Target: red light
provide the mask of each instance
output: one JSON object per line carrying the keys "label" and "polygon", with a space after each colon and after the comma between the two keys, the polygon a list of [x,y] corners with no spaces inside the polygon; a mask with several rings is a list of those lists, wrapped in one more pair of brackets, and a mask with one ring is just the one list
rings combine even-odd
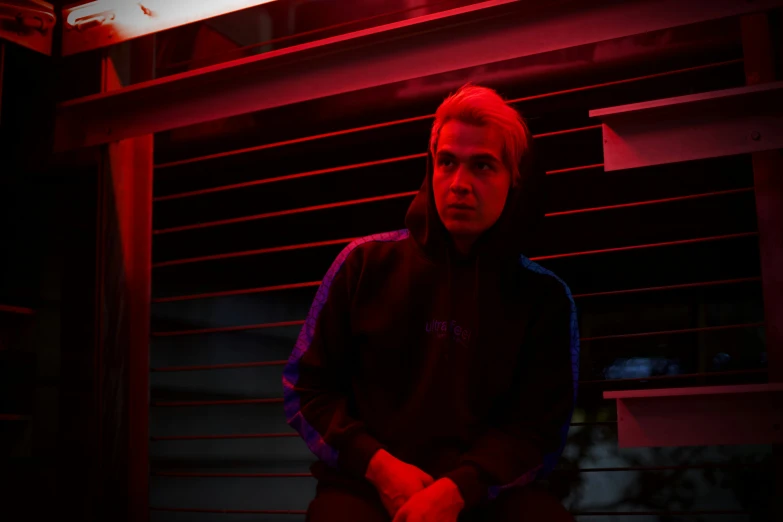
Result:
{"label": "red light", "polygon": [[162,31],[190,23],[211,18],[232,12],[268,3],[274,0],[95,0],[90,2],[71,6],[63,10],[63,18],[66,22],[66,30],[63,37],[63,51],[66,55],[119,43],[134,38]]}

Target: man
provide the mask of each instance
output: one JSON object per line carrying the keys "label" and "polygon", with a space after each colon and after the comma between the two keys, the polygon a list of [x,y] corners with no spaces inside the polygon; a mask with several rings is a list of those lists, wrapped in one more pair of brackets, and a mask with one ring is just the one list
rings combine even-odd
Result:
{"label": "man", "polygon": [[522,255],[530,246],[543,214],[540,189],[544,178],[533,153],[531,136],[522,117],[491,89],[467,84],[438,107],[432,131],[425,179],[406,216],[407,229],[357,240],[342,251],[324,278],[283,375],[286,417],[319,459],[311,468],[318,481],[316,496],[308,508],[307,521],[415,522],[494,521],[556,522],[574,520],[555,497],[540,485],[561,454],[575,403],[579,351],[576,310],[566,284]]}

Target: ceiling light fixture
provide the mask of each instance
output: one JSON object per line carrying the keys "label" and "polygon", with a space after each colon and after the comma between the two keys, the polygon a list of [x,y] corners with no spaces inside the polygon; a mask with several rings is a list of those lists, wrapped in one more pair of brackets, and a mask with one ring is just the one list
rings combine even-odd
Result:
{"label": "ceiling light fixture", "polygon": [[66,29],[63,33],[63,54],[67,55],[115,44],[135,38],[267,3],[274,0],[95,0],[71,5],[63,9],[63,17]]}

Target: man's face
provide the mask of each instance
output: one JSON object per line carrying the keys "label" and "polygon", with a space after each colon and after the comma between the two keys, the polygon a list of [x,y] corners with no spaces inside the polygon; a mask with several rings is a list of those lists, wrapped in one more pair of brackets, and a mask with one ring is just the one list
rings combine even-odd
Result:
{"label": "man's face", "polygon": [[463,245],[468,248],[480,235],[497,221],[503,210],[511,183],[511,174],[502,161],[503,140],[500,131],[493,126],[477,126],[450,119],[441,129],[434,162],[433,187],[434,198],[441,221],[459,246]]}

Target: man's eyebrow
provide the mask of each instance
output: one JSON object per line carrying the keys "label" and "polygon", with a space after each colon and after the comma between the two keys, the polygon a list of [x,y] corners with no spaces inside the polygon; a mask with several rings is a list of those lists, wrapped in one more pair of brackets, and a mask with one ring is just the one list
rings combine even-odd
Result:
{"label": "man's eyebrow", "polygon": [[476,160],[490,160],[499,163],[502,161],[493,154],[489,153],[481,153],[471,156],[471,159]]}
{"label": "man's eyebrow", "polygon": [[[497,163],[501,163],[501,160],[493,154],[488,152],[484,152],[472,155],[469,158],[474,161],[481,160],[488,160],[493,161]],[[456,157],[456,155],[447,149],[446,150],[438,151],[437,156],[443,156]]]}

